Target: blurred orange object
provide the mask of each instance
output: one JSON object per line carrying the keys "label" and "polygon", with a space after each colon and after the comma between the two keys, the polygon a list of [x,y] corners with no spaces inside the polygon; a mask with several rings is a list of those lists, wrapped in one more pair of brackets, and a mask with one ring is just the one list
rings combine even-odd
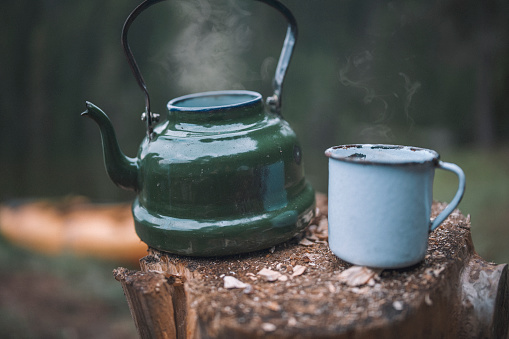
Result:
{"label": "blurred orange object", "polygon": [[47,254],[56,254],[70,252],[75,254],[138,264],[139,259],[147,254],[147,245],[140,240],[136,234],[129,204],[94,204],[81,197],[73,197],[55,201],[51,200],[43,200],[13,204],[0,205],[0,231],[5,238],[17,245]]}

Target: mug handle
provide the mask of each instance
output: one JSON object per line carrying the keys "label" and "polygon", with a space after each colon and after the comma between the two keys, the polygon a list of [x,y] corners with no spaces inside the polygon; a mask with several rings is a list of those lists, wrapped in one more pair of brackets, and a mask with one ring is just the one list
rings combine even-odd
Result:
{"label": "mug handle", "polygon": [[458,177],[459,180],[458,189],[454,197],[450,203],[446,207],[432,222],[430,228],[430,232],[435,230],[454,210],[460,202],[464,194],[465,188],[465,176],[463,170],[458,166],[454,164],[445,162],[439,161],[437,167],[437,168],[446,170],[455,173]]}

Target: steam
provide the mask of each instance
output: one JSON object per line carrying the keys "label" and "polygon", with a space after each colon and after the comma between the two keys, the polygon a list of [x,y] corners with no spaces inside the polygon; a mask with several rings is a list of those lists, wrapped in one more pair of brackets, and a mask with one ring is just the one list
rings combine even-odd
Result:
{"label": "steam", "polygon": [[378,94],[372,83],[374,78],[371,74],[374,57],[372,53],[368,51],[363,52],[348,58],[345,66],[339,71],[339,80],[344,86],[358,89],[364,92],[363,103],[369,107],[369,111],[375,118],[370,125],[362,128],[359,134],[360,137],[367,140],[374,140],[382,138],[384,140],[391,140],[393,137],[390,127],[385,124],[387,117],[387,113],[389,106],[385,95]]}
{"label": "steam", "polygon": [[391,128],[385,124],[374,124],[376,125],[363,127],[359,133],[359,135],[362,139],[369,140],[375,140],[380,139],[389,141],[394,139],[395,137],[393,133]]}
{"label": "steam", "polygon": [[265,81],[274,79],[275,68],[276,70],[277,61],[274,57],[268,56],[270,57],[266,57],[262,63],[260,70],[261,79]]}
{"label": "steam", "polygon": [[[340,81],[344,86],[351,87],[362,90],[365,94],[363,98],[363,104],[370,105],[378,102],[380,108],[377,108],[380,120],[384,120],[389,105],[385,99],[386,95],[381,95],[377,93],[374,87],[369,84],[373,81],[373,77],[369,74],[372,69],[373,55],[368,51],[366,51],[347,59],[347,64],[339,71],[339,77]],[[358,78],[358,80],[353,80],[353,78]]]}
{"label": "steam", "polygon": [[409,113],[409,109],[412,98],[417,91],[418,91],[421,86],[421,85],[418,81],[412,82],[409,77],[405,74],[401,72],[398,74],[403,77],[405,82],[404,89],[405,87],[406,93],[404,105],[404,111],[408,121],[410,122],[411,127],[413,126],[414,122]]}
{"label": "steam", "polygon": [[[409,76],[402,72],[397,73],[403,78],[404,82],[401,89],[398,81],[394,82],[398,86],[390,88],[387,85],[382,87],[381,79],[377,79],[374,74],[374,68],[375,58],[372,52],[368,51],[364,51],[346,59],[346,64],[339,70],[339,77],[340,83],[347,87],[351,87],[359,90],[364,93],[362,100],[366,107],[372,121],[367,123],[365,127],[360,131],[359,136],[370,140],[377,139],[390,140],[394,139],[394,135],[388,123],[395,111],[401,106],[410,129],[413,127],[414,121],[410,114],[411,101],[422,85],[417,81],[412,81]],[[401,97],[398,93],[402,93]]]}
{"label": "steam", "polygon": [[213,5],[207,0],[188,0],[179,2],[181,14],[188,24],[179,35],[172,49],[171,59],[176,69],[172,73],[181,88],[191,93],[207,90],[244,89],[240,81],[247,76],[248,71],[247,67],[240,57],[249,47],[251,39],[251,32],[244,19],[251,14],[239,7],[237,2],[229,0],[214,1]]}

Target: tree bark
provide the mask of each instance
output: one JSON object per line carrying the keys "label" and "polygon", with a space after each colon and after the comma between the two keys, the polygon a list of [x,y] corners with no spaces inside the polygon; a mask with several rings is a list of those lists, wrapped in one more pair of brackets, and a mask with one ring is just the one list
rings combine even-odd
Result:
{"label": "tree bark", "polygon": [[126,296],[131,313],[140,337],[145,338],[161,338],[168,339],[177,337],[177,331],[175,323],[175,311],[173,305],[172,292],[175,288],[173,283],[168,283],[164,275],[132,271],[122,268],[114,271],[115,278],[122,283],[123,290]]}

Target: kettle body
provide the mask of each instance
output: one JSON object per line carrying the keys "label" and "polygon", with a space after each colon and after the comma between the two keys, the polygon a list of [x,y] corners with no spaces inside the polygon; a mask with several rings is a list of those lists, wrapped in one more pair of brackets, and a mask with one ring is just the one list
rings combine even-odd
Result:
{"label": "kettle body", "polygon": [[274,81],[275,93],[264,102],[258,92],[233,90],[197,93],[173,99],[168,104],[167,121],[157,124],[157,116],[151,112],[148,92],[127,43],[127,29],[141,11],[162,0],[146,0],[135,9],[127,19],[122,35],[125,51],[134,74],[146,97],[146,109],[143,117],[147,126],[147,133],[135,158],[126,157],[119,148],[113,127],[106,113],[87,101],[87,109],[83,114],[93,119],[100,126],[106,169],[111,179],[120,187],[136,191],[137,195],[132,208],[136,231],[141,240],[153,248],[181,255],[198,256],[222,256],[264,249],[294,237],[308,225],[315,212],[315,192],[304,176],[301,147],[294,132],[280,113],[282,83],[295,41],[296,27],[295,21],[288,9],[275,0],[260,0],[279,10],[290,22]]}
{"label": "kettle body", "polygon": [[133,206],[136,231],[142,240],[151,246],[175,253],[189,255],[223,255],[256,250],[269,247],[295,236],[307,225],[314,214],[314,191],[304,177],[301,149],[295,134],[287,122],[280,117],[265,110],[260,93],[245,91],[221,91],[200,93],[174,99],[168,105],[168,120],[154,129],[155,135],[152,141],[145,140],[138,155],[140,172],[138,180],[140,189]]}

